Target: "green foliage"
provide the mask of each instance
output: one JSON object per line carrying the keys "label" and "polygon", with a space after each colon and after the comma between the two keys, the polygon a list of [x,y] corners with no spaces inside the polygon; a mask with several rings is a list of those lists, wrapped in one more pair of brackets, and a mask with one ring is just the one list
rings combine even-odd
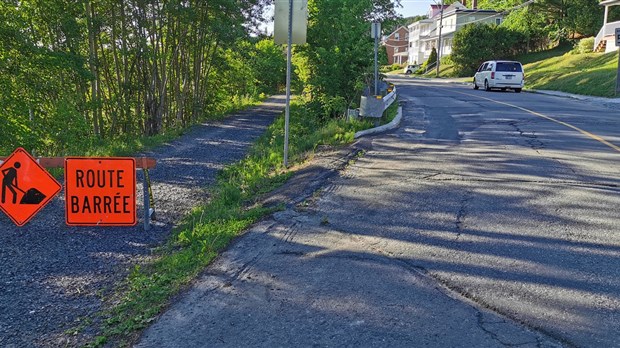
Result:
{"label": "green foliage", "polygon": [[461,30],[456,33],[453,42],[453,50],[451,56],[457,76],[471,76],[483,61],[497,59],[509,59],[520,53],[524,48],[524,36],[519,32],[500,26],[481,24],[465,25]]}
{"label": "green foliage", "polygon": [[[338,117],[342,115],[343,107],[352,104],[359,95],[361,86],[371,84],[374,68],[374,43],[369,34],[370,20],[375,18],[383,20],[395,17],[394,2],[386,0],[375,1],[369,0],[309,0],[308,5],[309,11],[307,45],[296,47],[295,52],[296,71],[306,94],[323,108],[327,117]],[[333,97],[338,100],[332,102]]]}
{"label": "green foliage", "polygon": [[381,67],[381,71],[383,72],[398,71],[402,71],[406,65],[406,63],[404,64],[400,64],[394,63],[394,64]]}
{"label": "green foliage", "polygon": [[398,18],[388,20],[382,23],[382,27],[386,29],[385,32],[390,33],[395,31],[401,26],[407,26],[420,20],[427,19],[428,16],[424,15],[417,15],[412,17]]}
{"label": "green foliage", "polygon": [[524,52],[547,50],[551,44],[550,39],[552,36],[552,26],[548,25],[547,17],[544,12],[539,11],[529,6],[510,12],[509,14],[505,19],[501,26],[514,31],[521,33],[524,39]]}
{"label": "green foliage", "polygon": [[284,83],[285,56],[269,39],[259,40],[248,35],[248,19],[263,8],[264,0],[218,0],[207,2],[197,0],[165,2],[142,1],[90,0],[25,0],[0,2],[0,130],[11,137],[0,137],[0,154],[9,154],[17,145],[41,155],[56,156],[84,154],[99,151],[98,146],[113,146],[123,140],[175,132],[208,117],[215,117],[264,95],[278,91]]}
{"label": "green foliage", "polygon": [[572,54],[577,54],[592,53],[593,51],[594,41],[594,37],[588,37],[590,38],[585,38],[580,40],[575,44],[573,49],[571,51]]}
{"label": "green foliage", "polygon": [[[603,22],[603,7],[599,5],[598,1],[586,0],[544,0],[536,1],[527,6],[514,9],[521,4],[521,1],[507,0],[481,0],[478,8],[491,9],[509,12],[502,25],[522,33],[526,39],[527,52],[532,51],[546,50],[575,36],[592,36],[597,34]],[[612,7],[610,13],[610,21],[620,20],[620,8]],[[611,17],[618,13],[618,18]]]}

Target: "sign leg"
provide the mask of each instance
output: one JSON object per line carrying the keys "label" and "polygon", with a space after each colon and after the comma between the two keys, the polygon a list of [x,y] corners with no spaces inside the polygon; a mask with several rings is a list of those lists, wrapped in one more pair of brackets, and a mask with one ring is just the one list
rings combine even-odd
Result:
{"label": "sign leg", "polygon": [[144,212],[144,230],[149,232],[150,228],[150,203],[148,185],[147,178],[146,169],[143,169],[143,190]]}

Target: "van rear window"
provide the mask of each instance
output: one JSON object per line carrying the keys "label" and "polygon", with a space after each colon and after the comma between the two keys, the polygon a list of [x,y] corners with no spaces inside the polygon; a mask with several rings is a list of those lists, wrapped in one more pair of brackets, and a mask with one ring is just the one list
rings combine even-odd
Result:
{"label": "van rear window", "polygon": [[496,66],[496,71],[509,72],[522,72],[522,67],[520,63],[516,62],[498,62]]}

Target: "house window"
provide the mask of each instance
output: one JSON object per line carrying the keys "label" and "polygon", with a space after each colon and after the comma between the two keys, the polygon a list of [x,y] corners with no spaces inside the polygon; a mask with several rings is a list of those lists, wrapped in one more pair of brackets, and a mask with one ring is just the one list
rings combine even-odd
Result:
{"label": "house window", "polygon": [[395,33],[395,40],[400,40],[400,36],[399,33]]}
{"label": "house window", "polygon": [[495,20],[495,24],[498,25],[502,24],[501,23],[501,18],[496,18]]}
{"label": "house window", "polygon": [[394,53],[398,53],[399,52],[399,48],[398,47],[394,47]]}

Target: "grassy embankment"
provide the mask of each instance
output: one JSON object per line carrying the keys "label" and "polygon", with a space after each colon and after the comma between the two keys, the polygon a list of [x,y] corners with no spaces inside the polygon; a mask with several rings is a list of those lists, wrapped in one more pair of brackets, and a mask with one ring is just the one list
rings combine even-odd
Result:
{"label": "grassy embankment", "polygon": [[[216,184],[211,189],[211,198],[208,204],[196,208],[173,233],[168,242],[157,251],[157,261],[145,266],[135,268],[124,283],[107,302],[116,304],[100,316],[104,319],[100,335],[89,345],[96,347],[112,342],[116,346],[125,346],[168,305],[170,299],[202,271],[232,240],[253,223],[273,211],[256,204],[257,198],[283,184],[292,172],[282,166],[284,117],[280,116],[253,146],[245,159],[229,166],[220,173]],[[355,132],[372,126],[372,121],[355,121],[333,120],[325,125],[301,105],[296,103],[291,109],[290,164],[300,163],[311,157],[314,150],[319,144],[338,145],[352,142]],[[395,117],[398,105],[394,103],[387,111],[382,123],[388,122]]]}
{"label": "grassy embankment", "polygon": [[[618,60],[618,54],[614,52],[605,54],[597,53],[571,54],[570,47],[563,46],[551,50],[523,55],[514,59],[523,62],[526,75],[526,89],[553,90],[576,94],[606,97],[613,97],[614,93]],[[444,63],[440,68],[440,77],[447,78],[454,78],[453,67]],[[470,82],[473,77],[464,77],[457,80]],[[425,75],[425,77],[435,77],[435,71]]]}

